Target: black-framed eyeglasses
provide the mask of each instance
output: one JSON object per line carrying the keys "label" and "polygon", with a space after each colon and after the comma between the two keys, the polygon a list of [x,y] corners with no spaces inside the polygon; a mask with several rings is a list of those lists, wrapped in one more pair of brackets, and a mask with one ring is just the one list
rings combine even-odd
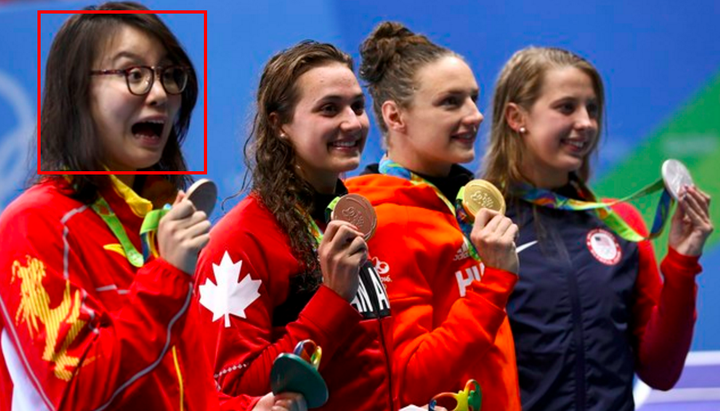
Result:
{"label": "black-framed eyeglasses", "polygon": [[156,71],[167,94],[176,95],[182,93],[186,87],[189,75],[190,67],[175,65],[170,66],[133,66],[125,69],[111,70],[94,70],[89,73],[92,75],[121,75],[125,76],[128,89],[132,95],[143,96],[149,93],[155,81]]}

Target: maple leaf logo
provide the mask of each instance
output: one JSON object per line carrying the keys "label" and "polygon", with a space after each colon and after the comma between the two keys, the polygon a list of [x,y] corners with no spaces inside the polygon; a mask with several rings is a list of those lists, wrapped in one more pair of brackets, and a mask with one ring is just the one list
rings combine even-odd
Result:
{"label": "maple leaf logo", "polygon": [[226,250],[219,266],[213,263],[213,268],[216,284],[209,279],[199,287],[200,297],[199,303],[213,313],[212,321],[214,322],[224,316],[224,325],[227,329],[230,325],[230,314],[246,319],[245,309],[260,296],[258,291],[262,280],[253,280],[249,273],[238,284],[243,260],[234,263]]}

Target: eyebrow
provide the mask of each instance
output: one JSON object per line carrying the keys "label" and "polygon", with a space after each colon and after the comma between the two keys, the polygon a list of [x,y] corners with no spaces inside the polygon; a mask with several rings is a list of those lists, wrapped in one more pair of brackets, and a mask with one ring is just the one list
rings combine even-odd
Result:
{"label": "eyebrow", "polygon": [[[466,89],[450,89],[448,90],[444,90],[440,92],[437,94],[438,96],[443,95],[460,94],[464,94],[468,92],[468,90]],[[479,88],[474,88],[469,90],[471,95],[472,94],[479,94],[480,91]]]}
{"label": "eyebrow", "polygon": [[[338,95],[329,95],[321,98],[317,100],[315,104],[325,103],[326,102],[332,102],[341,101],[345,100],[345,97]],[[365,95],[361,92],[351,97],[351,100],[355,101],[360,100],[365,100]]]}
{"label": "eyebrow", "polygon": [[[123,58],[125,58],[137,63],[141,63],[143,61],[144,57],[130,51],[121,51],[112,58],[111,62],[114,63]],[[171,59],[165,54],[160,60],[160,62],[171,62]]]}

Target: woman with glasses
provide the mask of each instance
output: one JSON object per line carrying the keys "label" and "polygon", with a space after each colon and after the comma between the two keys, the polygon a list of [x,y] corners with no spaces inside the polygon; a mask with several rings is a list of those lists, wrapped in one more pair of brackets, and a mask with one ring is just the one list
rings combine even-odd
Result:
{"label": "woman with glasses", "polygon": [[[5,210],[0,219],[0,410],[103,410],[108,409],[203,410],[217,408],[218,400],[209,366],[203,361],[201,341],[195,329],[196,311],[191,308],[193,275],[199,250],[207,243],[210,224],[205,214],[194,207],[181,190],[188,180],[182,175],[135,175],[143,171],[183,171],[187,168],[179,147],[186,136],[199,88],[192,63],[168,27],[155,14],[76,14],[66,21],[54,39],[47,62],[40,134],[41,170],[59,174],[37,178],[34,184]],[[171,202],[156,231],[157,254],[140,251],[147,248],[139,235],[145,216]],[[148,10],[135,3],[107,3],[98,10]],[[250,398],[240,397],[227,402],[227,409],[248,409]],[[104,171],[127,173],[114,175],[61,175],[66,171]]]}

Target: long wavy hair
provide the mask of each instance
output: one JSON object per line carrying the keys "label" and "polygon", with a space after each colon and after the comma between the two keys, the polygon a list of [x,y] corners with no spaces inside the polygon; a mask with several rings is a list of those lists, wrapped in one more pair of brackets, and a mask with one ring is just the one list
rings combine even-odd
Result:
{"label": "long wavy hair", "polygon": [[[316,243],[308,228],[305,216],[312,204],[314,189],[297,173],[295,149],[289,139],[280,137],[281,126],[291,122],[302,91],[297,84],[300,76],[314,68],[339,63],[353,70],[352,58],[332,45],[313,41],[304,41],[273,56],[264,67],[256,96],[256,110],[250,135],[245,144],[244,151],[247,168],[252,177],[252,194],[275,216],[279,227],[288,235],[292,251],[306,273],[306,280],[317,283],[321,277],[315,249]],[[306,284],[311,288],[315,284]]]}
{"label": "long wavy hair", "polygon": [[[159,162],[148,169],[139,171],[186,171],[187,167],[180,148],[187,134],[192,114],[198,95],[198,81],[191,60],[169,28],[154,14],[75,14],[65,22],[53,40],[46,66],[46,76],[41,113],[40,147],[41,171],[92,171],[103,170],[100,141],[97,137],[90,107],[90,72],[103,50],[103,46],[125,26],[136,28],[159,40],[166,50],[168,58],[175,64],[191,67],[187,85],[181,96],[181,108]],[[73,175],[74,192],[71,196],[85,203],[92,203],[97,197],[98,190],[110,183],[106,175]],[[85,10],[148,10],[144,5],[131,2],[108,2],[98,6],[90,6]],[[166,178],[178,188],[186,186],[190,179],[185,175],[167,175]],[[41,180],[43,176],[38,176],[35,181]]]}
{"label": "long wavy hair", "polygon": [[[593,65],[583,58],[567,50],[555,48],[528,47],[515,53],[501,71],[495,86],[493,99],[491,135],[483,162],[484,166],[483,177],[497,186],[507,195],[512,184],[529,181],[520,170],[524,160],[525,147],[521,134],[510,127],[505,117],[505,113],[509,104],[513,102],[529,112],[541,95],[545,74],[552,69],[574,67],[588,75],[592,82],[598,105],[598,136],[601,135],[605,106],[604,86],[600,75]],[[598,139],[594,141],[593,146],[586,155],[580,168],[576,173],[581,180],[587,181],[590,175],[590,157],[597,155]]]}

